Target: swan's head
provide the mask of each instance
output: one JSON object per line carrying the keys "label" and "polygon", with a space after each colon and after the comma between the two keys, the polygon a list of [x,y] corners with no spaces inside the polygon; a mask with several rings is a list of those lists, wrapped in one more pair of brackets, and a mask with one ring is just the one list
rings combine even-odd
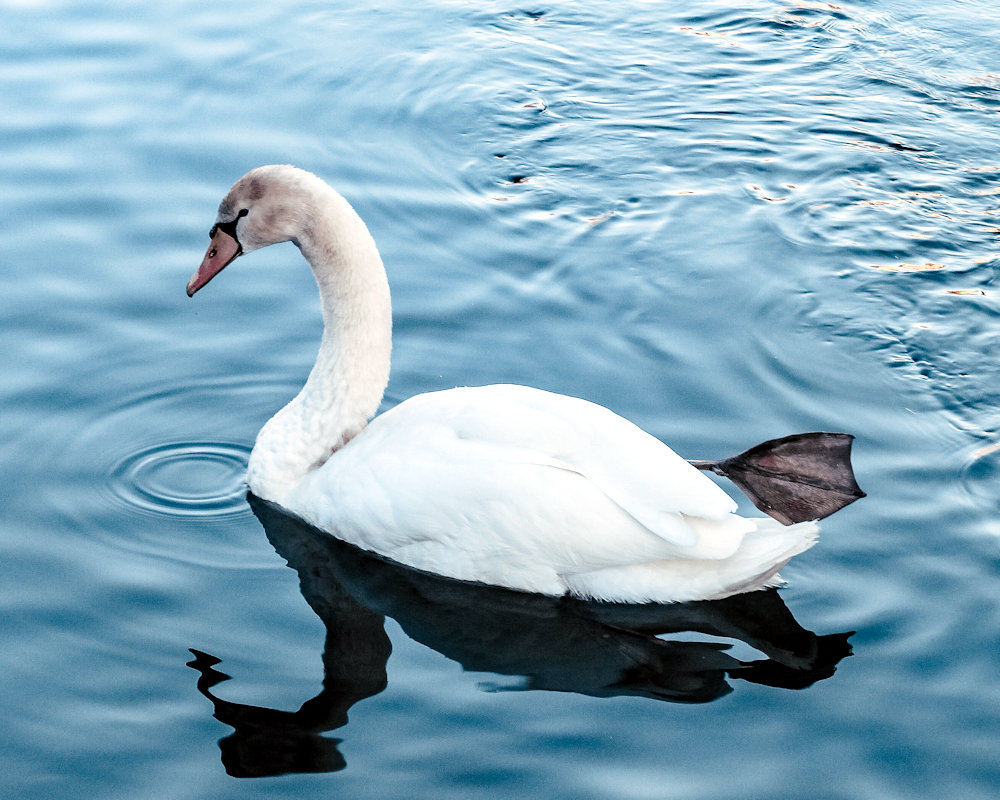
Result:
{"label": "swan's head", "polygon": [[187,286],[187,295],[191,296],[205,285],[226,266],[241,255],[269,245],[287,241],[297,242],[298,234],[310,224],[307,218],[312,205],[307,199],[317,190],[317,185],[327,186],[312,173],[287,165],[273,165],[255,168],[235,183],[220,204],[216,220],[210,232],[211,242],[203,260]]}

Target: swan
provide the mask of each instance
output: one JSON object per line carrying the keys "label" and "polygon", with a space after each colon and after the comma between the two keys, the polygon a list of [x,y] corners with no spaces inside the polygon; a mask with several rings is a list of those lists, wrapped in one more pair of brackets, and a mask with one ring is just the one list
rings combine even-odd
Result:
{"label": "swan", "polygon": [[743,517],[724,489],[657,439],[607,408],[586,400],[519,385],[495,385],[447,389],[418,395],[375,417],[389,379],[392,323],[389,284],[376,244],[361,218],[341,195],[316,175],[286,164],[256,167],[237,181],[221,202],[205,257],[186,287],[191,297],[238,256],[279,242],[294,242],[312,269],[320,293],[324,328],[316,360],[301,391],[260,429],[249,458],[246,481],[252,493],[332,535],[397,562],[442,576],[553,596],[568,594],[592,600],[637,603],[715,599],[779,584],[778,569],[814,544],[819,527],[811,520],[785,526],[775,519]]}

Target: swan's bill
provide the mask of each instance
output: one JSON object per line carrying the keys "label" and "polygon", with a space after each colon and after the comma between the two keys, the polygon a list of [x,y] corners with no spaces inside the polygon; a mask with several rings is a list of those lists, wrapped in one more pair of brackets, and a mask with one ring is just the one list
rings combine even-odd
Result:
{"label": "swan's bill", "polygon": [[203,260],[187,285],[187,295],[190,297],[203,287],[226,266],[242,253],[242,248],[237,239],[230,235],[218,225],[212,234],[212,240]]}

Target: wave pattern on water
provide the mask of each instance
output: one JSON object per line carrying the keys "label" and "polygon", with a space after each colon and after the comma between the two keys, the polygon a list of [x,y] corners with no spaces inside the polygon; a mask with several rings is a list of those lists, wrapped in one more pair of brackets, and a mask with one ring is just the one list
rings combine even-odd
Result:
{"label": "wave pattern on water", "polygon": [[[507,206],[525,238],[522,279],[546,286],[555,261],[558,290],[576,307],[592,302],[583,292],[594,259],[576,260],[580,249],[625,247],[644,282],[654,281],[661,264],[696,278],[698,253],[676,252],[688,265],[663,258],[662,245],[674,238],[720,246],[729,240],[762,241],[770,229],[790,251],[756,289],[755,308],[799,315],[804,324],[862,339],[910,378],[908,392],[933,397],[952,424],[970,436],[969,450],[991,445],[1000,435],[997,396],[1000,366],[986,355],[1000,348],[996,295],[1000,136],[996,124],[1000,85],[989,54],[995,52],[996,14],[987,14],[981,31],[947,30],[931,15],[904,16],[850,4],[768,3],[754,11],[714,2],[696,14],[633,13],[625,20],[611,11],[492,15],[461,42],[482,67],[475,116],[494,132],[488,151],[466,165],[470,190]],[[622,276],[601,275],[603,297],[626,281]],[[823,300],[788,306],[788,289]],[[757,325],[756,338],[770,335]]]}
{"label": "wave pattern on water", "polygon": [[[998,457],[1000,440],[997,284],[1000,13],[986,0],[831,2],[793,0],[510,5],[504,2],[245,3],[237,9],[192,2],[136,5],[4,2],[9,45],[0,75],[5,288],[0,343],[5,360],[0,470],[5,515],[0,544],[11,579],[3,585],[8,773],[2,783],[19,796],[51,796],[57,779],[75,796],[179,796],[194,786],[213,796],[385,796],[387,785],[411,797],[546,796],[816,796],[818,787],[854,796],[992,797],[996,790]],[[721,701],[691,709],[544,692],[484,694],[496,677],[465,673],[393,627],[389,687],[350,711],[348,767],[333,785],[313,777],[234,786],[219,765],[219,728],[182,665],[190,645],[238,664],[241,651],[255,656],[219,694],[252,681],[266,697],[319,662],[325,644],[296,585],[242,502],[242,471],[255,431],[305,380],[319,334],[315,287],[291,245],[241,259],[193,302],[183,294],[223,191],[250,166],[291,160],[328,178],[360,209],[383,251],[395,298],[394,370],[386,404],[440,386],[514,380],[589,397],[621,411],[692,457],[720,457],[797,428],[832,427],[857,433],[856,464],[869,498],[825,522],[819,545],[787,568],[784,598],[817,630],[854,630],[855,656],[823,684],[796,694],[743,684]]]}

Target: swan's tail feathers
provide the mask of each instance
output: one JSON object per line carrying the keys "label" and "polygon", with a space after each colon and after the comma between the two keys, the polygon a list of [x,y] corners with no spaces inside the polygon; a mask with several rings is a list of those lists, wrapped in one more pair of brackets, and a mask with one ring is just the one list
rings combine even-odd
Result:
{"label": "swan's tail feathers", "polygon": [[757,520],[757,528],[746,535],[740,547],[734,554],[719,565],[719,576],[724,586],[718,593],[712,595],[710,599],[716,599],[749,591],[782,585],[783,581],[778,573],[793,557],[812,547],[818,538],[819,528],[815,522],[801,522],[788,526],[774,519],[764,518]]}
{"label": "swan's tail feathers", "polygon": [[735,553],[723,559],[693,558],[673,558],[608,568],[563,577],[571,593],[584,598],[616,602],[683,602],[693,600],[716,599],[778,585],[782,582],[778,572],[790,559],[811,547],[817,539],[818,527],[813,521],[786,526],[772,518],[753,519],[757,526],[746,535]]}

